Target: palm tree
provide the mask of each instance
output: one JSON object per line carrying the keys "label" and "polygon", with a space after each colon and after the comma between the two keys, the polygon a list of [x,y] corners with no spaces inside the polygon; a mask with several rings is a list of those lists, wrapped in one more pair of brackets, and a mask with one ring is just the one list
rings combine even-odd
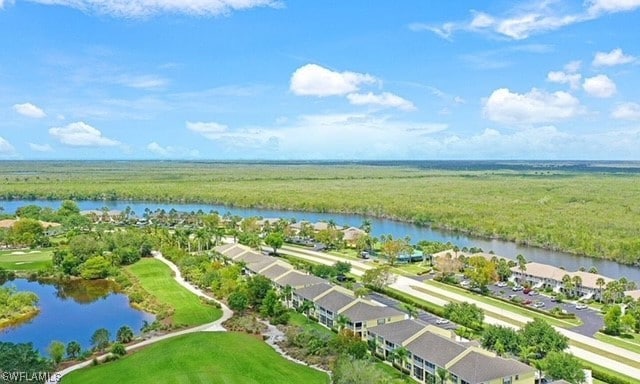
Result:
{"label": "palm tree", "polygon": [[579,290],[582,285],[582,280],[580,276],[576,275],[574,276],[573,276],[572,280],[573,286],[574,284],[575,289],[579,291]]}
{"label": "palm tree", "polygon": [[309,314],[310,310],[314,308],[314,306],[313,302],[306,300],[305,299],[298,309],[299,312],[305,314],[308,320],[310,315]]}
{"label": "palm tree", "polygon": [[449,374],[447,370],[445,368],[439,367],[436,370],[437,377],[440,379],[440,383],[443,384],[445,384],[446,380],[449,378]]}
{"label": "palm tree", "polygon": [[292,298],[293,290],[293,289],[290,285],[286,285],[283,289],[282,291],[282,295],[286,302],[287,309],[291,307],[290,302]]}
{"label": "palm tree", "polygon": [[519,253],[516,257],[516,259],[518,266],[518,268],[522,274],[523,273],[526,271],[526,265],[527,261],[524,255],[520,254]]}
{"label": "palm tree", "polygon": [[370,220],[368,219],[364,219],[360,227],[360,228],[368,234],[370,234],[372,229],[372,225]]}
{"label": "palm tree", "polygon": [[405,303],[403,306],[409,316],[410,319],[414,319],[417,317],[418,311],[416,307],[414,305]]}
{"label": "palm tree", "polygon": [[350,321],[346,316],[340,314],[336,319],[336,323],[338,327],[338,331],[342,331],[347,325]]}
{"label": "palm tree", "polygon": [[134,336],[133,330],[128,326],[123,326],[118,329],[116,338],[118,342],[125,344],[130,342],[133,340]]}
{"label": "palm tree", "polygon": [[570,275],[566,274],[565,274],[562,279],[562,284],[563,282],[564,289],[567,294],[567,296],[573,296],[573,282]]}
{"label": "palm tree", "polygon": [[598,277],[596,281],[596,284],[599,288],[599,299],[601,303],[603,299],[603,287],[604,287],[606,283],[603,277]]}
{"label": "palm tree", "polygon": [[400,347],[395,349],[392,351],[392,356],[393,362],[398,364],[402,372],[404,373],[406,368],[406,365],[408,365],[409,361],[410,352],[404,347]]}

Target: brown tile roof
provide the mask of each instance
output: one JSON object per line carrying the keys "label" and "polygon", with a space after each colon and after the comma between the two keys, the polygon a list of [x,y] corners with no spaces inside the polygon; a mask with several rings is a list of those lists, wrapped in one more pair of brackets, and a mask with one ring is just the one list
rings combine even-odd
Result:
{"label": "brown tile roof", "polygon": [[507,359],[495,356],[489,356],[479,352],[474,351],[470,351],[449,367],[446,367],[448,371],[471,384],[478,384],[509,376],[519,375],[533,372],[534,368],[513,359]]}

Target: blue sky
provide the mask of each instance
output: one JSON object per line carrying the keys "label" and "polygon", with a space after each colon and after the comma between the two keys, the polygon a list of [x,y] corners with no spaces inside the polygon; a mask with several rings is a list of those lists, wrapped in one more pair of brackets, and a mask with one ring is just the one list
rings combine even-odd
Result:
{"label": "blue sky", "polygon": [[454,1],[446,1],[179,0],[0,0],[0,159],[607,159],[640,160],[640,0]]}

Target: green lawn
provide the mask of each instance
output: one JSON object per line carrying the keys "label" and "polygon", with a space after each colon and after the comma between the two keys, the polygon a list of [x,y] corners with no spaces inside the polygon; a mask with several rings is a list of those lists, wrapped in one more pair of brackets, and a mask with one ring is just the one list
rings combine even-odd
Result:
{"label": "green lawn", "polygon": [[636,353],[640,353],[640,335],[637,334],[625,335],[625,337],[616,336],[612,336],[599,332],[593,336],[597,339],[617,346],[631,351]]}
{"label": "green lawn", "polygon": [[332,331],[313,320],[308,319],[306,316],[297,312],[290,312],[289,324],[299,326],[307,330],[316,330],[322,333],[327,333],[325,334],[334,335],[333,331]]}
{"label": "green lawn", "polygon": [[0,267],[8,270],[21,271],[34,271],[51,266],[52,256],[52,252],[49,248],[42,250],[12,250],[0,251]]}
{"label": "green lawn", "polygon": [[278,355],[271,347],[252,336],[237,333],[200,332],[181,336],[154,344],[118,361],[84,369],[72,373],[61,381],[65,384],[80,383],[84,384],[117,383],[138,384],[173,383],[180,384],[184,383],[267,384],[274,383],[329,384],[329,377],[325,374],[308,367],[291,362]]}
{"label": "green lawn", "polygon": [[202,303],[198,297],[181,286],[174,280],[170,268],[158,260],[152,259],[143,259],[132,265],[127,267],[127,270],[137,277],[145,290],[155,296],[159,301],[167,304],[176,310],[173,315],[173,322],[176,324],[183,324],[189,326],[198,325],[214,321],[222,316],[222,311],[214,307]]}

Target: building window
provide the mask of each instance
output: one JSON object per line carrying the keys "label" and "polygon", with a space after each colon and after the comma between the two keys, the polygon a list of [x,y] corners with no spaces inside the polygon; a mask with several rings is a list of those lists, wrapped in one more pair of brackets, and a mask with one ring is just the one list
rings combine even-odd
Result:
{"label": "building window", "polygon": [[512,384],[512,378],[510,377],[507,377],[503,378],[503,384]]}
{"label": "building window", "polygon": [[383,317],[382,319],[378,319],[377,321],[377,325],[381,325],[385,324],[385,320]]}
{"label": "building window", "polygon": [[422,381],[424,377],[424,372],[422,368],[414,366],[414,371],[413,373],[414,377]]}

